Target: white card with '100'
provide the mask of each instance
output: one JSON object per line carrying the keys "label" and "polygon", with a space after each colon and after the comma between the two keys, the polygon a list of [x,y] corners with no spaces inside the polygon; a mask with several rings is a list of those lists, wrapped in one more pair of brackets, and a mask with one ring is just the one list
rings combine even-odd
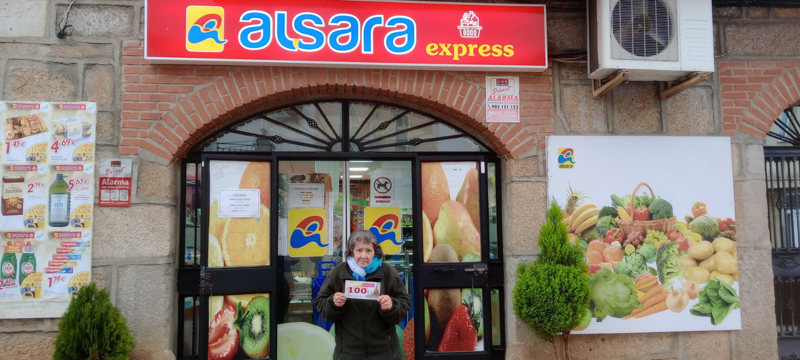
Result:
{"label": "white card with '100'", "polygon": [[346,280],[345,285],[345,294],[348,299],[355,299],[376,300],[381,293],[380,289],[381,285],[381,282],[360,281]]}

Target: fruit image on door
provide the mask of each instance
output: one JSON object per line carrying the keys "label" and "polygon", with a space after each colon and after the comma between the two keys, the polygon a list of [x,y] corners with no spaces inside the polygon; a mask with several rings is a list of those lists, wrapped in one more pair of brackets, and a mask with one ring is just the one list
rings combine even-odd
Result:
{"label": "fruit image on door", "polygon": [[245,294],[241,295],[210,296],[210,316],[208,346],[208,355],[211,360],[254,359],[267,359],[270,351],[270,303],[269,294]]}
{"label": "fruit image on door", "polygon": [[480,262],[481,250],[479,184],[477,162],[423,162],[421,166],[421,180],[423,223],[423,258],[426,263],[459,262]]}
{"label": "fruit image on door", "polygon": [[[209,240],[208,267],[261,266],[269,265],[270,259],[270,187],[270,162],[230,161],[210,161],[210,177]],[[222,190],[258,190],[258,199],[250,199],[252,203],[259,205],[257,211],[252,208],[252,215],[247,217],[227,217],[223,215],[229,206],[228,199],[221,199],[220,195]],[[247,191],[251,196],[255,192]],[[227,207],[221,210],[222,205]]]}
{"label": "fruit image on door", "polygon": [[[482,351],[484,347],[484,323],[482,289],[478,288],[435,288],[425,290],[424,311],[417,314],[424,314],[425,326],[425,333],[424,337],[427,351],[438,352],[469,351]],[[403,344],[407,357],[410,353],[413,360],[413,337],[415,317],[409,323],[404,331]]]}

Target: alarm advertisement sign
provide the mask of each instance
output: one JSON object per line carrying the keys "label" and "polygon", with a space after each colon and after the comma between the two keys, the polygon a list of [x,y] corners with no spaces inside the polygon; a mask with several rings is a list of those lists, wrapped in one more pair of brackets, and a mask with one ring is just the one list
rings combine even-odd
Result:
{"label": "alarm advertisement sign", "polygon": [[132,179],[132,159],[106,159],[100,162],[99,179],[99,193],[98,206],[115,207],[131,207],[131,202],[130,198]]}

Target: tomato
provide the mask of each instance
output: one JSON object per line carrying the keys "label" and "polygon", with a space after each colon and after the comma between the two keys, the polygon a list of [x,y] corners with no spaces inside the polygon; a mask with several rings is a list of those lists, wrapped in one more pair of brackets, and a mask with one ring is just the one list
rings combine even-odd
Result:
{"label": "tomato", "polygon": [[238,332],[233,326],[236,315],[236,308],[228,304],[216,314],[210,324],[209,329],[209,343],[208,347],[209,359],[216,360],[230,360],[235,356],[238,350],[239,338]]}
{"label": "tomato", "polygon": [[667,236],[671,241],[678,241],[686,236],[681,232],[682,231],[675,229],[673,229],[668,231]]}

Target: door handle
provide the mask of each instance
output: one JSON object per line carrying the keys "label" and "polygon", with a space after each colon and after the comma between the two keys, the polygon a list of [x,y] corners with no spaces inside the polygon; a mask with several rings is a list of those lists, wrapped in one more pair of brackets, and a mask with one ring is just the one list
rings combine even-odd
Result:
{"label": "door handle", "polygon": [[485,264],[476,264],[471,267],[464,268],[464,272],[468,272],[466,273],[472,272],[474,276],[482,276],[488,274],[488,266]]}

